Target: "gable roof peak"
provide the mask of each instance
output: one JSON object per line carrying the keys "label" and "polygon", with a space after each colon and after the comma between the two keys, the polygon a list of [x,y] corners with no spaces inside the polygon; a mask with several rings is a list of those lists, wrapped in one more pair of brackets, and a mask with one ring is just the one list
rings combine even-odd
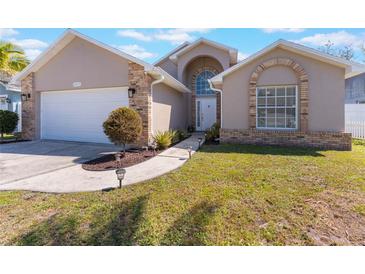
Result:
{"label": "gable roof peak", "polygon": [[176,64],[178,57],[191,50],[197,46],[203,43],[208,45],[228,52],[230,56],[230,63],[233,64],[237,62],[237,60],[238,50],[229,46],[220,43],[203,37],[200,37],[200,38],[191,43],[184,47],[180,50],[174,53],[169,57],[171,61],[175,62]]}
{"label": "gable roof peak", "polygon": [[218,84],[222,83],[224,77],[230,74],[249,63],[269,52],[276,48],[280,48],[289,51],[308,57],[330,64],[336,66],[341,67],[346,69],[346,78],[352,73],[361,69],[360,65],[355,63],[336,56],[331,55],[309,47],[290,41],[282,39],[278,39],[261,50],[255,53],[226,70],[215,76],[211,79],[211,83]]}
{"label": "gable roof peak", "polygon": [[152,68],[152,65],[137,58],[113,47],[101,42],[96,40],[77,31],[73,29],[67,28],[61,35],[58,39],[54,42],[44,51],[38,56],[24,69],[19,73],[15,75],[12,82],[17,82],[25,78],[29,73],[37,71],[41,67],[45,64],[51,59],[66,46],[76,37],[84,40],[99,47],[109,51],[126,59],[136,63],[148,69]]}

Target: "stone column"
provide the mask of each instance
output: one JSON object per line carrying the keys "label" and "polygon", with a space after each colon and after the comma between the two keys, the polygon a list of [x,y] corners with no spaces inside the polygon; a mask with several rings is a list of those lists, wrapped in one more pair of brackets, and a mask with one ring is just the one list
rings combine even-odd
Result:
{"label": "stone column", "polygon": [[142,134],[139,141],[136,145],[148,145],[152,138],[151,121],[152,120],[151,113],[151,106],[152,102],[151,89],[152,78],[148,75],[146,73],[143,66],[129,61],[129,70],[128,77],[129,87],[135,89],[136,91],[133,98],[129,98],[129,106],[135,110],[139,113],[142,119],[142,124],[143,128],[142,130]]}
{"label": "stone column", "polygon": [[[22,138],[30,140],[36,139],[36,111],[35,107],[36,101],[36,97],[33,89],[34,83],[34,75],[35,74],[31,73],[21,81],[21,92],[27,96],[28,99],[22,102]],[[28,96],[30,94],[30,99]]]}

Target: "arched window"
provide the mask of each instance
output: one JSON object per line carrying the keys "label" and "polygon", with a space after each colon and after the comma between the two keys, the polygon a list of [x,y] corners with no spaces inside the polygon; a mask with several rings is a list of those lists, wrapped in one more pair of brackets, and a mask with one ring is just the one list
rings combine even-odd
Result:
{"label": "arched window", "polygon": [[199,74],[196,78],[196,95],[214,95],[215,93],[215,91],[211,90],[209,84],[207,80],[211,78],[216,75],[214,73],[208,70],[205,70]]}

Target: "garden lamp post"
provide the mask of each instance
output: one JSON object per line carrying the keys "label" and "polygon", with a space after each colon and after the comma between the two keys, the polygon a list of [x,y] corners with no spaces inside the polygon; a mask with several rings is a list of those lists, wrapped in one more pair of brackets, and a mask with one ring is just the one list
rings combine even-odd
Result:
{"label": "garden lamp post", "polygon": [[119,188],[122,188],[122,182],[125,176],[126,172],[127,171],[123,168],[118,168],[116,171],[117,178],[119,182]]}
{"label": "garden lamp post", "polygon": [[151,145],[152,150],[153,148],[153,154],[155,157],[157,146],[156,142],[153,142]]}
{"label": "garden lamp post", "polygon": [[199,146],[200,149],[201,145],[203,139],[200,137],[198,138]]}
{"label": "garden lamp post", "polygon": [[189,159],[191,159],[192,147],[193,146],[188,146],[187,148],[189,155]]}

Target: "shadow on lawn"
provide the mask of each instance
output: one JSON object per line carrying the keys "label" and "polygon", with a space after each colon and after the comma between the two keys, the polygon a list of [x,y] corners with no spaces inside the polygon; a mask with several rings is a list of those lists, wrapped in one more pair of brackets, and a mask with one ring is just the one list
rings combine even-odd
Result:
{"label": "shadow on lawn", "polygon": [[215,204],[204,202],[202,202],[193,207],[193,208],[183,215],[177,220],[174,223],[168,230],[159,245],[178,245],[191,246],[193,245],[198,246],[205,245],[204,239],[206,227],[217,210],[219,206]]}
{"label": "shadow on lawn", "polygon": [[213,153],[248,153],[253,154],[272,155],[295,156],[304,156],[325,157],[321,152],[320,154],[321,149],[313,148],[288,147],[280,146],[255,145],[244,145],[224,144],[219,145],[204,145],[202,148],[202,152]]}
{"label": "shadow on lawn", "polygon": [[13,244],[18,245],[105,245],[109,246],[114,245],[135,245],[135,234],[139,227],[142,214],[149,196],[142,196],[125,203],[116,204],[99,210],[93,215],[91,224],[84,228],[80,223],[79,217],[75,215],[66,217],[58,214],[53,215],[41,223],[34,226],[31,231],[15,239]]}

